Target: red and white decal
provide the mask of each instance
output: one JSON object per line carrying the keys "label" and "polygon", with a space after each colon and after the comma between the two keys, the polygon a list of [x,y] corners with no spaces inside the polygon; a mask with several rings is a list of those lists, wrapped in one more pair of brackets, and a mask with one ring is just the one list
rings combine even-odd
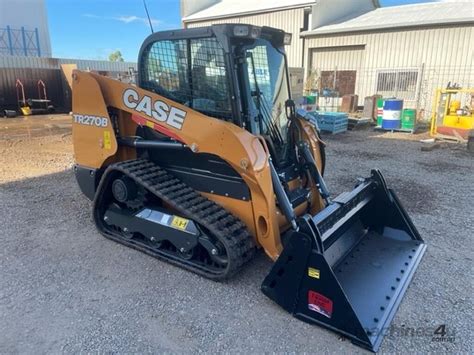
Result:
{"label": "red and white decal", "polygon": [[333,301],[321,294],[311,290],[308,290],[308,307],[309,309],[325,316],[328,318],[332,318],[333,308]]}
{"label": "red and white decal", "polygon": [[167,136],[180,142],[184,143],[184,142],[177,134],[170,130],[165,127],[155,123],[143,117],[138,115],[132,114],[132,120],[141,126],[147,126]]}

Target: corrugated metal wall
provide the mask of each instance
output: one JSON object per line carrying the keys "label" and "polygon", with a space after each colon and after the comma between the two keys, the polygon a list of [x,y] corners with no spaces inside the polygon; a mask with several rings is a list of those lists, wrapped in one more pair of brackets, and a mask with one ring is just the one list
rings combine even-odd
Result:
{"label": "corrugated metal wall", "polygon": [[56,69],[26,68],[0,68],[0,109],[18,109],[18,104],[17,93],[15,84],[17,79],[20,79],[24,86],[25,95],[25,99],[38,99],[39,95],[37,83],[40,79],[46,84],[47,96],[55,107],[60,109],[66,109],[68,105],[64,98],[64,89],[60,70]]}
{"label": "corrugated metal wall", "polygon": [[[305,54],[306,72],[339,68],[357,70],[356,92],[359,96],[359,104],[363,103],[364,97],[374,94],[377,89],[377,82],[378,74],[381,70],[404,69],[418,71],[418,92],[417,99],[409,103],[413,107],[425,110],[425,118],[429,118],[435,88],[445,86],[449,81],[458,83],[464,87],[474,87],[474,25],[458,25],[433,28],[394,30],[389,30],[351,34],[350,33],[307,37]],[[360,51],[345,52],[347,56],[340,56],[346,46],[364,46],[362,60]],[[320,51],[324,51],[324,56],[319,55]]]}
{"label": "corrugated metal wall", "polygon": [[128,72],[129,68],[132,67],[136,70],[137,64],[133,62],[114,62],[99,60],[66,59],[62,58],[46,58],[30,57],[8,56],[0,56],[0,68],[32,68],[55,69],[59,69],[61,64],[76,64],[78,68],[84,70],[88,69],[96,71],[124,72]]}
{"label": "corrugated metal wall", "polygon": [[111,77],[124,77],[124,74],[129,72],[129,68],[137,69],[137,64],[130,62],[113,62],[93,60],[62,59],[54,58],[22,57],[8,56],[0,56],[0,109],[5,108],[15,109],[17,106],[17,101],[15,85],[16,79],[20,79],[25,86],[25,95],[29,98],[38,98],[37,83],[40,79],[44,81],[47,87],[48,94],[48,98],[52,100],[53,105],[62,110],[69,111],[71,106],[71,96],[69,87],[61,71],[61,64],[75,64],[78,69],[96,71]]}
{"label": "corrugated metal wall", "polygon": [[7,56],[0,56],[0,68],[30,68],[55,69],[59,68],[58,60],[54,58],[47,58],[29,57]]}
{"label": "corrugated metal wall", "polygon": [[322,70],[334,70],[337,65],[337,70],[349,70],[351,69],[361,67],[365,51],[365,46],[340,46],[338,47],[328,47],[312,49],[311,58],[311,68],[318,68]]}
{"label": "corrugated metal wall", "polygon": [[286,46],[286,50],[290,67],[302,67],[303,47],[303,40],[299,38],[300,30],[303,26],[304,22],[304,8],[296,8],[287,10],[271,12],[253,15],[240,16],[204,21],[184,23],[187,28],[208,26],[212,24],[231,23],[246,23],[261,26],[268,26],[278,28],[292,34],[292,43],[290,46]]}
{"label": "corrugated metal wall", "polygon": [[128,72],[130,67],[137,71],[137,63],[131,62],[115,62],[96,60],[67,59],[60,58],[58,60],[58,64],[76,64],[78,69],[83,70],[87,70],[113,72]]}

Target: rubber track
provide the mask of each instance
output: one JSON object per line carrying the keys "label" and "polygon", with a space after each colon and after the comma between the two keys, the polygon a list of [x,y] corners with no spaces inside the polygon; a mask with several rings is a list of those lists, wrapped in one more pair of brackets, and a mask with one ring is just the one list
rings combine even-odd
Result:
{"label": "rubber track", "polygon": [[[255,250],[255,244],[245,225],[221,206],[206,198],[174,176],[150,161],[146,160],[131,160],[110,165],[106,170],[99,185],[94,202],[94,218],[97,226],[103,235],[109,238],[158,258],[162,259],[208,278],[218,280],[229,278],[241,269],[244,264],[252,258]],[[113,172],[117,172],[127,176],[146,189],[152,194],[174,208],[178,214],[194,221],[208,230],[212,235],[224,245],[228,258],[227,268],[217,271],[178,257],[132,240],[124,239],[119,233],[112,230],[103,221],[103,198],[105,191],[111,185]]]}

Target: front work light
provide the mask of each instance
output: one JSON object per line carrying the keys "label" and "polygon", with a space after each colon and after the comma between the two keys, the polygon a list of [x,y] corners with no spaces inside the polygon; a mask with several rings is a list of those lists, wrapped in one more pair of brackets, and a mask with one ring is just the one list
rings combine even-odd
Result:
{"label": "front work light", "polygon": [[250,32],[249,26],[241,25],[236,25],[238,26],[234,26],[233,31],[234,36],[243,37],[245,37],[249,35],[249,30]]}
{"label": "front work light", "polygon": [[260,32],[261,32],[259,27],[253,27],[252,26],[251,31],[250,37],[255,39],[259,37],[260,37]]}

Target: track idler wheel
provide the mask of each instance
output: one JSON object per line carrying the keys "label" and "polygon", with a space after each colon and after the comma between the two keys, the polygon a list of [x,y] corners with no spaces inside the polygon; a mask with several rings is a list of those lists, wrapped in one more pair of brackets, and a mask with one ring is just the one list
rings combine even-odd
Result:
{"label": "track idler wheel", "polygon": [[112,194],[116,201],[125,204],[129,208],[134,211],[138,210],[144,206],[145,198],[145,191],[143,187],[137,186],[133,180],[126,176],[122,176],[114,180],[112,184]]}
{"label": "track idler wheel", "polygon": [[129,178],[125,176],[121,176],[123,177],[118,178],[113,182],[112,187],[112,193],[114,197],[118,202],[125,203],[128,201],[133,200],[137,197],[137,187],[135,183]]}

